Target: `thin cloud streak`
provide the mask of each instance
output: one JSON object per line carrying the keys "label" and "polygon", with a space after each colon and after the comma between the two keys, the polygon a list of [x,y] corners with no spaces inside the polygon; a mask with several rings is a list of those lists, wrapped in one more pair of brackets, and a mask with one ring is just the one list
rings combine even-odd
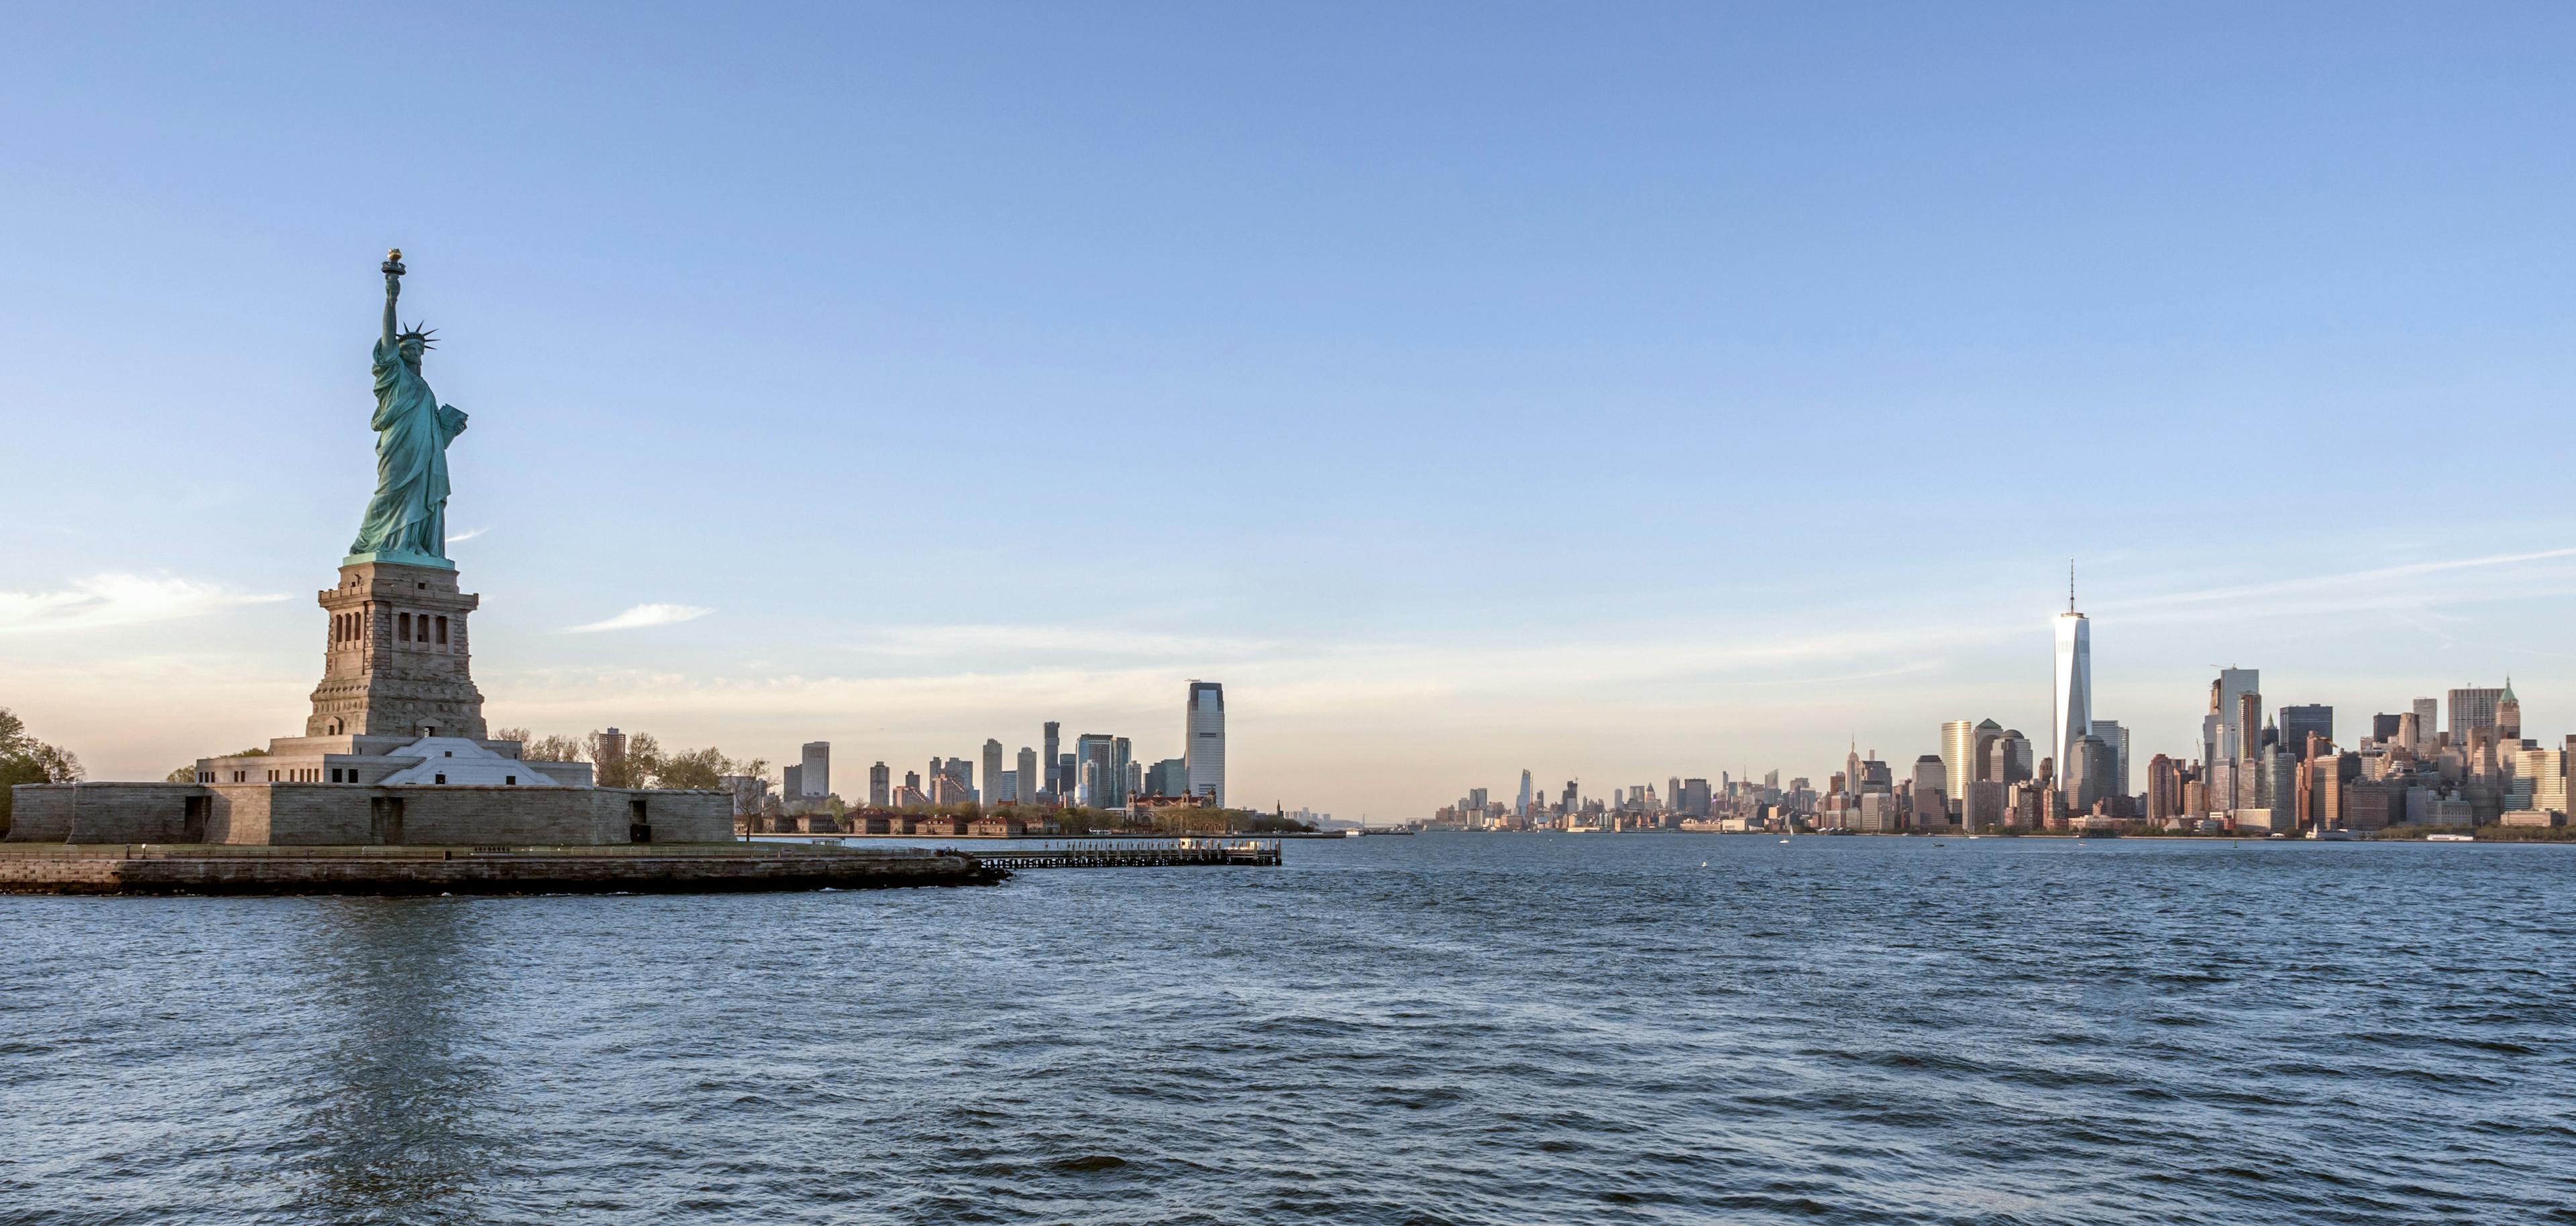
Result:
{"label": "thin cloud streak", "polygon": [[[2117,600],[2101,605],[2101,612],[2135,622],[2226,620],[2313,612],[2413,609],[2488,596],[2455,589],[2406,588],[2390,591],[2382,585],[2430,575],[2467,571],[2499,571],[2534,563],[2576,558],[2576,548],[2555,549],[2413,563],[2349,572]],[[2569,590],[2563,586],[2519,595],[2556,595]]]}
{"label": "thin cloud streak", "polygon": [[861,649],[890,655],[929,656],[975,652],[1027,651],[1158,657],[1238,657],[1275,651],[1283,645],[1273,640],[1168,634],[1073,626],[968,624],[899,626],[883,628],[878,639],[861,645]]}
{"label": "thin cloud streak", "polygon": [[32,633],[133,625],[205,616],[241,605],[271,603],[288,599],[284,594],[239,593],[219,585],[172,577],[153,577],[112,571],[73,581],[69,590],[52,592],[0,592],[0,633]]}
{"label": "thin cloud streak", "polygon": [[648,603],[634,606],[612,617],[596,622],[564,628],[564,633],[592,633],[656,627],[692,621],[714,612],[711,608],[665,603]]}
{"label": "thin cloud streak", "polygon": [[452,545],[458,543],[471,540],[487,533],[489,529],[485,527],[477,527],[460,533],[450,534],[444,538],[444,543]]}

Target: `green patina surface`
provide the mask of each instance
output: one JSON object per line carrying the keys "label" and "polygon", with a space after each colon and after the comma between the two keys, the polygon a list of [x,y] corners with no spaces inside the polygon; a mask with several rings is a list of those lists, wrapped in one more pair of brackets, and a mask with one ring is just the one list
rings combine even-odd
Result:
{"label": "green patina surface", "polygon": [[382,333],[372,351],[377,406],[370,425],[377,433],[377,487],[344,565],[377,562],[454,569],[444,552],[445,534],[444,511],[451,490],[445,449],[466,427],[467,415],[438,401],[420,372],[423,355],[430,346],[428,333],[417,327],[398,331],[396,312],[402,269],[397,252],[385,262],[386,294]]}

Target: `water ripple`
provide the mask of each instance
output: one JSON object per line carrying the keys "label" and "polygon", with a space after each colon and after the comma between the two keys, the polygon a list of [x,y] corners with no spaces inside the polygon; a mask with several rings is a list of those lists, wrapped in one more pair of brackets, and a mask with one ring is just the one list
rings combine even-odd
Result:
{"label": "water ripple", "polygon": [[1279,870],[1035,872],[992,890],[504,899],[0,899],[0,1223],[1096,1222],[1101,1223],[2313,1223],[2576,1220],[2576,1054],[2568,937],[2576,848],[2111,842],[1429,836],[1294,844]]}

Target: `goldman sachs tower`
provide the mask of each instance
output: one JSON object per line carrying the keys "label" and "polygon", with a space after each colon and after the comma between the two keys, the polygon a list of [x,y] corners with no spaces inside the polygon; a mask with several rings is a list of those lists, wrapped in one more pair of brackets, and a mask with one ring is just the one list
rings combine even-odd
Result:
{"label": "goldman sachs tower", "polygon": [[2068,609],[2054,617],[2055,689],[2053,743],[2055,777],[2062,789],[2072,762],[2071,751],[2075,742],[2091,733],[2090,700],[2092,686],[2088,618],[2075,608],[2074,571],[2070,560]]}

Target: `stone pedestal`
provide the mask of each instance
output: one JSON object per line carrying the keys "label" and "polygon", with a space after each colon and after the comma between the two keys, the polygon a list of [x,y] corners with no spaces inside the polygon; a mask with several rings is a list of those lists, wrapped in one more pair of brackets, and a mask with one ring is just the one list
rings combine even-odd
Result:
{"label": "stone pedestal", "polygon": [[459,737],[482,741],[487,735],[480,694],[470,678],[467,618],[479,605],[478,595],[461,593],[455,570],[370,561],[342,565],[339,586],[317,594],[326,616],[326,674],[312,694],[306,736]]}

